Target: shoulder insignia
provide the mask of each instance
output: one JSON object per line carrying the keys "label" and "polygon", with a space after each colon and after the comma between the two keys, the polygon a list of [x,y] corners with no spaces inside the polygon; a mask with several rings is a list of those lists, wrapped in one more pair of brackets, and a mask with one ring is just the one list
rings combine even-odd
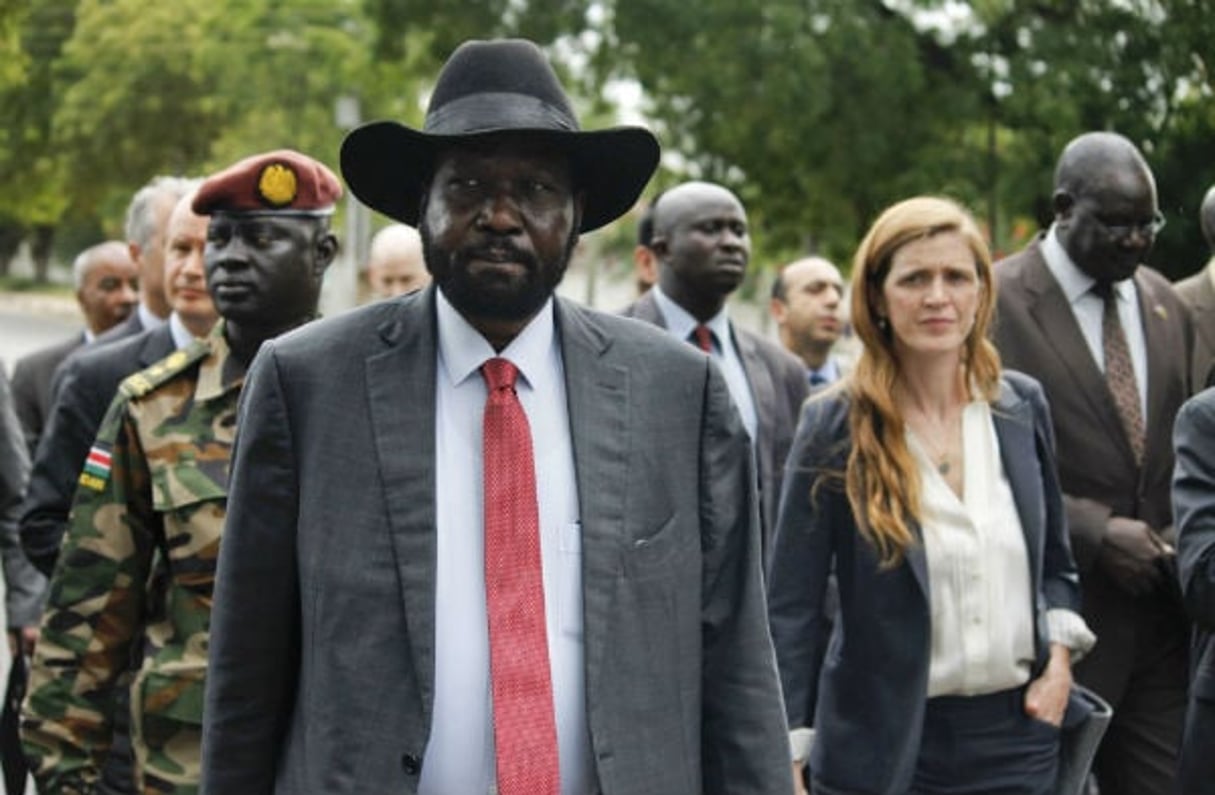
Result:
{"label": "shoulder insignia", "polygon": [[98,492],[104,491],[110,473],[112,458],[109,445],[99,442],[93,445],[88,454],[79,479],[79,486]]}
{"label": "shoulder insignia", "polygon": [[210,346],[204,341],[197,341],[186,348],[177,350],[153,365],[125,379],[120,386],[119,392],[129,398],[138,398],[144,396],[207,356],[210,352]]}

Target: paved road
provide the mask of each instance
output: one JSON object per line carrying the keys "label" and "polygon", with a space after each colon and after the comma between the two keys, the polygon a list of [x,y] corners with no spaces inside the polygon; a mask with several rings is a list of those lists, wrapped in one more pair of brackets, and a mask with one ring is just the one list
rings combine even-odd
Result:
{"label": "paved road", "polygon": [[28,353],[67,338],[77,331],[81,326],[78,316],[73,316],[73,305],[70,300],[33,298],[0,293],[0,361],[10,374],[17,359]]}

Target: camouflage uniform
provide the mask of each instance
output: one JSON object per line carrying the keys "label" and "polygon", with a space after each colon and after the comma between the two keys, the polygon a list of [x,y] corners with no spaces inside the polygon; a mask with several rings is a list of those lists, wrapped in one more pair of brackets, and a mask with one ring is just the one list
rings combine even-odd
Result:
{"label": "camouflage uniform", "polygon": [[115,690],[133,659],[142,661],[130,687],[137,790],[146,793],[196,793],[198,789],[203,695],[213,584],[226,503],[228,470],[243,371],[230,356],[221,321],[208,338],[125,380],[110,408],[80,480],[64,548],[54,575],[23,712],[22,740],[42,792],[92,793],[109,746]]}

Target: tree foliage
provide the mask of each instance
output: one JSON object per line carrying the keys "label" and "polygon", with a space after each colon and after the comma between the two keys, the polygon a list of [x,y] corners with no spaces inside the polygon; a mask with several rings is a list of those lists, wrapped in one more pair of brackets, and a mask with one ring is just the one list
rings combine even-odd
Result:
{"label": "tree foliage", "polygon": [[338,97],[356,100],[363,116],[421,123],[422,104],[442,60],[464,38],[523,34],[551,48],[589,126],[611,124],[616,112],[607,89],[616,81],[635,81],[643,90],[643,111],[667,152],[656,187],[692,176],[718,180],[738,190],[749,208],[762,261],[774,262],[812,248],[845,262],[862,231],[883,206],[915,193],[948,193],[967,203],[987,222],[998,249],[1009,250],[1048,217],[1052,166],[1062,143],[1085,129],[1117,129],[1140,145],[1155,169],[1169,223],[1152,257],[1173,276],[1206,260],[1195,220],[1198,201],[1215,176],[1207,151],[1215,129],[1207,49],[1215,28],[1205,0],[1067,0],[764,0],[471,0],[458,4],[429,0],[8,0],[0,9],[0,168],[0,242],[72,225],[115,232],[129,194],[155,173],[203,173],[254,151],[290,145],[335,165],[343,129],[334,112]]}

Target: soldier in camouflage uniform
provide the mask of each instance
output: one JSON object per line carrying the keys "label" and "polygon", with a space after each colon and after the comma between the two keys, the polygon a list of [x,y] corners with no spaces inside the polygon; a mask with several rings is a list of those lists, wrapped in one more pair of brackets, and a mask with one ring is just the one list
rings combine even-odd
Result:
{"label": "soldier in camouflage uniform", "polygon": [[193,201],[194,212],[211,216],[205,255],[208,289],[222,318],[208,338],[125,380],[109,410],[80,477],[66,541],[54,574],[23,712],[22,739],[41,792],[94,793],[110,740],[112,703],[133,651],[143,658],[131,687],[132,741],[136,757],[136,787],[142,793],[194,793],[198,792],[203,698],[213,582],[225,512],[229,463],[243,374],[261,342],[314,317],[323,273],[338,249],[327,220],[342,189],[330,169],[299,153],[283,150],[246,159],[204,181]]}

